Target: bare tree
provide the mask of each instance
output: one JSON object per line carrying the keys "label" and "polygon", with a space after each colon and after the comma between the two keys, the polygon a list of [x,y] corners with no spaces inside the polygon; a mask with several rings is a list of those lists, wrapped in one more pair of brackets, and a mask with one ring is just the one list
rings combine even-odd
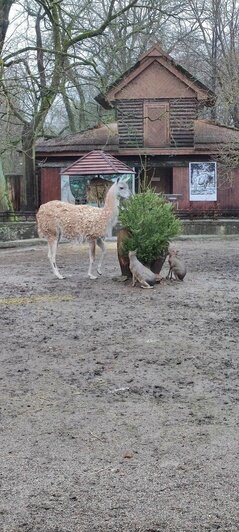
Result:
{"label": "bare tree", "polygon": [[[187,3],[174,0],[152,0],[146,3],[142,2],[136,9],[123,13],[119,20],[110,23],[103,34],[76,45],[76,53],[81,52],[88,58],[89,64],[82,66],[75,64],[73,68],[68,68],[62,81],[62,87],[61,91],[68,119],[69,131],[73,132],[84,129],[98,122],[115,120],[114,112],[108,113],[94,103],[94,96],[100,92],[104,93],[110,83],[114,81],[134,65],[140,55],[153,43],[159,40],[167,50],[173,45],[168,35],[174,35],[176,40],[179,34],[177,28],[181,26],[180,39],[190,32],[186,25],[183,32],[184,9]],[[121,9],[125,8],[126,0],[117,0]],[[105,5],[102,9],[105,17]],[[97,66],[94,62],[97,57]]]}
{"label": "bare tree", "polygon": [[11,8],[14,3],[15,0],[0,0],[0,54],[2,54],[3,47],[5,42],[7,31],[9,24],[9,15]]}
{"label": "bare tree", "polygon": [[[24,4],[24,12],[29,29],[30,38],[26,44],[14,51],[5,49],[2,58],[2,74],[1,87],[7,103],[12,112],[23,125],[22,139],[23,161],[23,167],[26,186],[26,208],[31,209],[36,205],[35,155],[35,142],[37,137],[41,132],[48,113],[60,89],[63,75],[68,69],[69,59],[81,66],[88,65],[89,61],[84,55],[78,52],[76,57],[75,49],[76,45],[103,33],[111,21],[119,18],[136,5],[137,0],[126,1],[124,7],[120,7],[117,0],[107,0],[103,2],[104,9],[102,12],[102,2],[87,0],[82,2],[80,12],[78,2],[72,4],[70,12],[68,8],[68,2],[51,0],[26,0]],[[24,92],[24,99],[20,98]]]}
{"label": "bare tree", "polygon": [[186,24],[191,24],[193,30],[186,42],[182,39],[177,52],[179,58],[192,73],[197,76],[217,94],[217,105],[211,109],[211,117],[214,119],[219,119],[226,123],[235,127],[239,127],[239,23],[239,7],[238,0],[188,0],[188,5],[185,14],[185,18]]}
{"label": "bare tree", "polygon": [[[5,42],[7,31],[9,24],[9,16],[10,10],[15,0],[0,0],[0,57],[1,59],[3,47]],[[2,160],[0,158],[0,210],[8,210],[11,206],[7,190],[7,186],[3,170],[2,164]]]}
{"label": "bare tree", "polygon": [[[17,125],[21,124],[22,136],[23,167],[26,185],[26,207],[31,209],[36,205],[35,156],[35,144],[37,137],[43,134],[45,126],[50,130],[50,123],[55,112],[65,108],[69,131],[76,132],[98,121],[97,106],[91,102],[98,91],[104,92],[108,85],[134,64],[140,54],[155,40],[160,40],[165,48],[189,66],[189,70],[217,92],[219,96],[217,109],[213,111],[212,117],[225,116],[229,124],[239,126],[238,88],[239,84],[238,15],[238,0],[189,0],[182,2],[178,0],[70,0],[24,0],[18,1],[0,0],[0,42],[1,60],[0,94],[8,116],[14,116]],[[18,26],[6,42],[10,9],[17,6]],[[14,47],[14,39],[18,37],[19,42]],[[67,124],[61,122],[61,128]]]}

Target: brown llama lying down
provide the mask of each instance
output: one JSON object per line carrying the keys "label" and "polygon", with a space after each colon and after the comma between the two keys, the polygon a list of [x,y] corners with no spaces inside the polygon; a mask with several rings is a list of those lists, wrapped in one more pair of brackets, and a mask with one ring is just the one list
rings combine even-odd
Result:
{"label": "brown llama lying down", "polygon": [[153,288],[153,286],[157,281],[157,276],[150,269],[146,267],[138,260],[136,255],[137,251],[136,250],[134,251],[130,251],[129,254],[129,267],[132,274],[132,286],[135,286],[137,280],[140,284],[141,288],[149,288],[147,289]]}
{"label": "brown llama lying down", "polygon": [[172,250],[170,250],[168,259],[169,265],[169,270],[168,274],[166,278],[172,280],[174,274],[174,278],[177,280],[183,281],[184,278],[186,274],[186,268],[184,263],[178,257],[178,251]]}
{"label": "brown llama lying down", "polygon": [[92,268],[95,258],[95,248],[97,244],[102,251],[97,269],[97,272],[101,275],[101,268],[105,250],[103,239],[112,229],[117,224],[119,209],[119,198],[129,199],[130,192],[127,184],[119,179],[111,186],[106,195],[104,207],[100,208],[87,205],[74,205],[56,200],[51,201],[40,206],[37,215],[38,234],[42,238],[46,238],[48,242],[48,256],[53,272],[59,280],[64,278],[60,273],[56,264],[56,256],[57,248],[60,238],[64,237],[70,240],[76,239],[80,242],[87,241],[89,245],[89,255],[90,261],[88,275],[92,280],[98,278],[92,274]]}

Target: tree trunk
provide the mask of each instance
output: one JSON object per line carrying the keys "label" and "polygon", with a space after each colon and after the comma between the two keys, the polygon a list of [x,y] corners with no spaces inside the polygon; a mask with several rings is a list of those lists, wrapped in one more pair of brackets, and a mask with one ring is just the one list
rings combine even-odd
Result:
{"label": "tree trunk", "polygon": [[233,120],[233,124],[235,128],[239,128],[239,103],[234,103],[233,107],[232,116]]}
{"label": "tree trunk", "polygon": [[0,159],[0,211],[13,211],[13,207],[11,201],[10,201],[8,193],[6,180],[3,172],[2,163]]}
{"label": "tree trunk", "polygon": [[35,170],[35,142],[33,126],[30,124],[24,126],[22,134],[22,145],[23,167],[24,182],[25,192],[24,209],[28,211],[35,211],[38,206],[37,189],[36,177]]}
{"label": "tree trunk", "polygon": [[2,52],[3,46],[4,44],[7,31],[9,23],[9,15],[12,4],[13,6],[14,0],[0,0],[0,55]]}

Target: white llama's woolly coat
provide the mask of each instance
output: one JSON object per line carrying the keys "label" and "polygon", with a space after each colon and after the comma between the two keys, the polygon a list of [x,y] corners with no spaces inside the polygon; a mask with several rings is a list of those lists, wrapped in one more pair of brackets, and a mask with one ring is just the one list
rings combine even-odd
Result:
{"label": "white llama's woolly coat", "polygon": [[100,208],[93,207],[82,205],[73,205],[58,201],[51,201],[41,206],[37,214],[38,230],[40,237],[50,238],[52,237],[56,238],[59,232],[67,238],[72,239],[81,236],[88,238],[97,238],[105,235],[109,221],[110,213]]}
{"label": "white llama's woolly coat", "polygon": [[37,214],[38,233],[41,238],[54,239],[58,237],[59,233],[69,239],[79,238],[79,237],[95,239],[105,236],[111,226],[113,226],[119,210],[112,205],[111,196],[108,192],[105,204],[103,208],[94,207],[87,205],[74,205],[56,200],[51,201],[45,204],[41,205]]}
{"label": "white llama's woolly coat", "polygon": [[74,205],[56,200],[41,205],[37,214],[38,233],[40,237],[48,239],[48,256],[53,272],[59,280],[63,278],[56,265],[56,255],[57,247],[60,237],[62,236],[70,240],[77,240],[81,242],[87,240],[89,245],[90,265],[89,264],[88,276],[92,279],[97,279],[92,273],[92,267],[95,257],[95,246],[98,245],[101,250],[101,257],[96,271],[101,275],[101,270],[102,262],[105,251],[103,239],[110,232],[117,222],[119,197],[128,198],[130,194],[127,184],[118,180],[110,188],[107,193],[104,207],[100,208],[84,205]]}

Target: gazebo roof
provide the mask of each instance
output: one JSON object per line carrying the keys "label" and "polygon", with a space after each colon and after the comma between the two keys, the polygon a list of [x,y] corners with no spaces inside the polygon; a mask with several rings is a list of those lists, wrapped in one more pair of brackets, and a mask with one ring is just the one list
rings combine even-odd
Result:
{"label": "gazebo roof", "polygon": [[93,150],[79,159],[60,173],[71,176],[86,175],[105,175],[120,174],[124,174],[135,173],[132,169],[122,162],[108,153],[106,153],[101,150]]}

